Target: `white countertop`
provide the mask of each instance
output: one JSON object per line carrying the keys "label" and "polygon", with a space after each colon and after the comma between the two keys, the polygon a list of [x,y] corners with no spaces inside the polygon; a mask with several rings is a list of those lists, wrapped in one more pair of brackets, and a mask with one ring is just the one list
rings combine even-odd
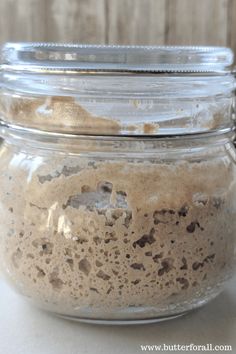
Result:
{"label": "white countertop", "polygon": [[[229,284],[221,295],[209,304],[204,307],[181,318],[156,324],[132,326],[103,326],[83,324],[60,319],[37,309],[28,304],[20,296],[15,294],[0,278],[0,354],[86,354],[104,354],[141,353],[140,344],[188,344],[192,343],[204,345],[208,343],[232,345],[232,353],[236,353],[236,277]],[[165,351],[165,353],[173,353],[173,351]]]}

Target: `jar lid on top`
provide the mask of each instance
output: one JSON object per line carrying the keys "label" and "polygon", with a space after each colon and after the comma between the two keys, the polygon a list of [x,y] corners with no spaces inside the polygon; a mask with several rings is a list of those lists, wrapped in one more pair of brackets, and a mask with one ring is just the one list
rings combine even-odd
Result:
{"label": "jar lid on top", "polygon": [[158,46],[113,46],[37,43],[7,43],[1,49],[1,84],[0,113],[2,117],[2,124],[6,124],[13,129],[24,129],[66,134],[107,135],[134,135],[155,136],[193,134],[206,132],[232,130],[230,115],[232,104],[232,94],[235,84],[230,69],[233,62],[233,52],[228,48],[216,47]]}

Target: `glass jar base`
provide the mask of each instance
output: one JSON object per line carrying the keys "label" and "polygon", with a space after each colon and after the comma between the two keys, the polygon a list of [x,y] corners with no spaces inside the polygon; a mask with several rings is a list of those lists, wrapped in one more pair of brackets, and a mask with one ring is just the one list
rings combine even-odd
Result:
{"label": "glass jar base", "polygon": [[[75,321],[83,323],[99,325],[136,325],[149,324],[161,322],[178,318],[196,310],[203,307],[217,297],[223,290],[223,286],[221,282],[215,289],[210,289],[208,293],[203,297],[179,304],[178,309],[176,305],[167,309],[164,309],[149,307],[123,308],[122,311],[114,311],[111,313],[107,313],[106,317],[103,312],[99,311],[99,312],[90,309],[83,309],[80,314],[78,313],[75,315],[59,313],[55,311],[50,310],[50,312],[55,314],[58,317],[68,320]],[[44,310],[49,311],[45,307]]]}
{"label": "glass jar base", "polygon": [[189,312],[193,311],[191,310],[189,311],[184,312],[177,314],[169,315],[152,318],[134,319],[128,319],[124,320],[118,319],[98,319],[86,318],[71,316],[57,314],[58,317],[68,320],[84,323],[98,325],[139,325],[156,323],[174,319],[185,315]]}
{"label": "glass jar base", "polygon": [[203,296],[187,301],[187,300],[178,304],[173,304],[166,307],[146,307],[146,306],[123,308],[119,310],[115,308],[111,311],[86,307],[78,309],[71,309],[66,313],[64,308],[64,313],[59,311],[55,307],[47,306],[31,301],[31,303],[35,305],[42,310],[43,310],[60,318],[72,321],[83,323],[99,325],[137,325],[157,323],[178,318],[203,307],[217,297],[223,291],[223,284],[219,283],[215,288],[208,289],[204,297]]}
{"label": "glass jar base", "polygon": [[53,303],[34,301],[37,299],[24,296],[24,298],[33,305],[42,310],[50,314],[63,319],[89,324],[106,325],[134,325],[151,324],[178,318],[196,310],[204,306],[220,295],[224,288],[225,281],[222,281],[213,287],[206,289],[204,294],[199,294],[194,298],[185,299],[185,301],[173,302],[172,303],[153,306],[132,306],[116,308],[84,306],[72,307],[64,306]]}

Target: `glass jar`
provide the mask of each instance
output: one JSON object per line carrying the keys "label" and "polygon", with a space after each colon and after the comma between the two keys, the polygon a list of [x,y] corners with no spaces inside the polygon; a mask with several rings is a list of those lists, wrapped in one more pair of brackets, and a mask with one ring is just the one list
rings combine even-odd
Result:
{"label": "glass jar", "polygon": [[236,205],[236,170],[232,111],[234,80],[229,68],[233,60],[232,52],[226,48],[202,47],[132,47],[32,44],[6,44],[2,51],[1,136],[5,139],[0,151],[0,197],[1,219],[0,256],[2,270],[10,284],[19,292],[40,307],[62,316],[77,320],[100,323],[146,323],[179,316],[206,303],[221,292],[226,280],[233,274],[235,257]]}

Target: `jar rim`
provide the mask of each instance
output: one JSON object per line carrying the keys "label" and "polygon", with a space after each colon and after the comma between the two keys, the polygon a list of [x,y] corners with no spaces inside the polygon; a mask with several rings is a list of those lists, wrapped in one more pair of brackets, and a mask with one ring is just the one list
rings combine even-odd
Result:
{"label": "jar rim", "polygon": [[2,71],[18,71],[38,73],[60,73],[65,74],[89,72],[100,73],[109,72],[122,73],[156,73],[160,72],[179,73],[210,73],[227,72],[233,63],[234,57],[232,50],[226,47],[204,46],[138,46],[104,45],[70,44],[25,42],[13,43],[8,42],[2,47],[1,54]]}
{"label": "jar rim", "polygon": [[27,128],[59,133],[97,135],[113,135],[122,136],[135,135],[156,136],[193,134],[225,128],[232,130],[231,113],[231,99],[236,81],[227,68],[233,62],[233,53],[229,48],[217,47],[159,46],[104,46],[72,44],[32,43],[6,43],[2,49],[2,63],[0,113],[4,122]]}

